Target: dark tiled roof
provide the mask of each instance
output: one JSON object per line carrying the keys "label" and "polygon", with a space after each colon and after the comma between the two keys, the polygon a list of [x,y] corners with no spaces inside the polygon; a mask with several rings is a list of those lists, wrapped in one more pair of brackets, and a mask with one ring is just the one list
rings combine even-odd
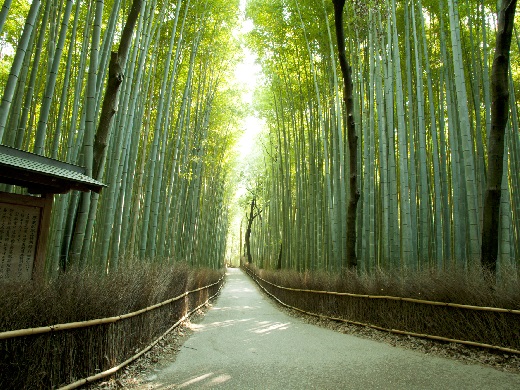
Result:
{"label": "dark tiled roof", "polygon": [[0,146],[0,182],[17,185],[28,188],[30,192],[39,193],[62,193],[67,192],[72,189],[84,191],[92,191],[99,192],[106,185],[85,175],[85,169],[75,165],[1,145]]}

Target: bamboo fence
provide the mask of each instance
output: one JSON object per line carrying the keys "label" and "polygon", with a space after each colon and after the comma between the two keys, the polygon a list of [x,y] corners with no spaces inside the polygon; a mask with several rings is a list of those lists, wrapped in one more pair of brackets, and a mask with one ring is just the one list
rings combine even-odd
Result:
{"label": "bamboo fence", "polygon": [[[436,308],[448,308],[458,310],[473,312],[480,312],[497,313],[501,315],[513,315],[516,321],[511,321],[507,323],[520,323],[516,317],[520,314],[520,310],[459,304],[391,296],[384,296],[360,294],[293,288],[277,285],[260,277],[251,270],[246,267],[244,267],[248,275],[270,296],[284,306],[311,316],[363,326],[392,333],[461,344],[490,349],[501,351],[507,353],[520,354],[520,349],[507,346],[497,345],[459,338],[447,337],[440,335],[414,331],[409,329],[405,330],[381,326],[376,323],[372,323],[345,318],[352,313],[339,312],[342,317],[303,309],[294,304],[292,305],[280,298],[283,291],[288,292],[306,294],[312,294],[330,296],[337,298],[352,298],[364,300],[375,300],[391,302],[392,301],[403,302]],[[470,328],[469,319],[464,322],[464,317],[462,314],[462,321],[458,318],[458,322],[462,327]],[[518,334],[520,330],[517,325],[516,329],[511,330],[511,338],[518,340]],[[384,316],[384,303],[380,308],[383,313],[379,317]],[[278,289],[278,293],[272,291]],[[431,316],[430,320],[435,317]]]}
{"label": "bamboo fence", "polygon": [[133,317],[156,309],[181,299],[193,293],[207,289],[222,282],[223,278],[222,276],[218,281],[209,285],[198,288],[194,290],[188,291],[178,296],[140,310],[117,316],[110,317],[77,322],[66,323],[34,328],[21,329],[17,330],[1,332],[0,335],[0,339],[7,339],[17,337],[36,335],[50,332],[54,332],[87,327],[98,325],[108,324]]}
{"label": "bamboo fence", "polygon": [[[215,294],[210,297],[204,302],[186,314],[181,318],[159,337],[146,347],[139,352],[118,365],[95,375],[82,379],[60,388],[57,390],[68,390],[77,388],[86,384],[91,383],[114,374],[122,368],[134,361],[154,347],[162,339],[188,318],[195,312],[208,303],[212,299],[218,295],[223,285],[222,281],[223,277],[221,277],[217,282],[185,293],[179,296],[142,310],[144,310],[148,311],[158,307],[163,306],[175,300],[177,300],[189,294],[209,288],[220,283],[222,283]],[[139,312],[129,313],[138,316]],[[138,311],[141,312],[145,311]]]}
{"label": "bamboo fence", "polygon": [[[121,315],[85,321],[65,323],[47,326],[1,332],[0,340],[10,340],[14,342],[18,339],[28,338],[28,344],[34,344],[33,336],[42,337],[48,337],[56,342],[52,335],[66,331],[81,329],[91,333],[90,328],[97,326],[95,333],[98,334],[102,328],[113,329],[112,325],[121,321],[121,325],[127,324],[125,320],[134,319],[129,321],[148,321],[148,317],[138,317],[146,313],[160,313],[157,309],[170,310],[167,305],[174,303],[177,305],[182,303],[188,306],[177,315],[172,311],[173,317],[169,317],[176,323],[168,327],[166,331],[145,347],[138,352],[131,348],[132,356],[128,358],[124,354],[120,354],[124,361],[118,364],[115,356],[110,368],[91,376],[78,380],[69,372],[66,377],[73,382],[59,389],[72,389],[95,381],[110,376],[137,359],[151,349],[168,334],[182,323],[194,313],[218,295],[224,284],[224,274],[217,282],[185,292],[175,297],[142,309]],[[78,354],[77,359],[81,352],[76,350],[77,346],[73,340],[64,338],[65,342],[72,343],[69,347],[76,351],[71,353]],[[65,377],[60,379],[56,374],[54,383],[62,385],[67,382]],[[73,366],[62,366],[62,370],[72,370]],[[208,297],[204,290],[216,292]],[[125,332],[129,330],[124,328],[118,328],[117,332]],[[126,339],[125,333],[116,337]],[[88,369],[82,374],[77,375],[88,375]],[[197,307],[191,309],[192,304]],[[202,303],[200,298],[205,299]],[[80,337],[90,337],[85,335]]]}

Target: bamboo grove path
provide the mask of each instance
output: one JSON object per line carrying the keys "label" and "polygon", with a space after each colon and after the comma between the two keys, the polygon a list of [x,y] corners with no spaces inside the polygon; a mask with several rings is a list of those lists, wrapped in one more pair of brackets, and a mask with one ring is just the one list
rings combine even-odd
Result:
{"label": "bamboo grove path", "polygon": [[172,389],[176,388],[197,389],[213,388],[224,389],[415,389],[520,389],[520,375],[501,372],[494,369],[431,356],[344,334],[307,324],[280,311],[243,272],[237,269],[229,269],[226,284],[215,304],[200,323],[196,325],[194,334],[186,341],[175,362],[159,371],[149,379],[146,389]]}

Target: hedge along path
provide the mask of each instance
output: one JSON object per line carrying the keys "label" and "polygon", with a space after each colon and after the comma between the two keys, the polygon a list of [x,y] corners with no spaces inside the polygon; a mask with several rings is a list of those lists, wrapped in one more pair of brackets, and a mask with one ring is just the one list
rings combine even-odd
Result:
{"label": "hedge along path", "polygon": [[412,332],[386,328],[375,325],[325,315],[311,312],[292,306],[284,302],[277,297],[260,284],[259,280],[274,287],[282,290],[311,293],[353,297],[371,299],[383,299],[399,301],[404,301],[437,306],[443,306],[473,310],[516,314],[520,314],[520,310],[467,305],[421,300],[410,298],[387,296],[376,296],[360,294],[334,292],[319,290],[311,290],[292,288],[277,285],[258,276],[245,267],[247,273],[258,285],[264,291],[278,302],[284,306],[311,316],[367,327],[391,333],[431,339],[439,341],[443,341],[496,350],[514,354],[520,354],[520,350],[488,344],[464,340],[448,338],[440,336]]}
{"label": "hedge along path", "polygon": [[[173,299],[174,300],[179,299],[189,293],[197,292],[198,291],[209,288],[219,283],[221,283],[217,292],[206,300],[206,301],[189,312],[180,319],[152,343],[138,353],[116,366],[92,376],[82,379],[60,388],[57,390],[67,390],[74,389],[87,384],[112,375],[122,368],[134,361],[154,347],[161,340],[195,312],[208,303],[212,299],[218,295],[224,284],[222,283],[223,277],[221,277],[218,282],[191,291]],[[171,299],[158,305],[162,306],[173,300]],[[160,306],[154,305],[149,308],[156,306],[155,308]]]}
{"label": "hedge along path", "polygon": [[473,310],[516,314],[520,314],[520,310],[500,308],[458,304],[434,301],[420,300],[419,299],[402,297],[372,295],[336,292],[321,290],[312,290],[293,288],[286,287],[277,285],[262,278],[254,274],[253,275],[258,279],[274,287],[285,290],[290,291],[323,294],[341,296],[345,296],[361,298],[376,299],[385,299],[390,300],[411,302],[439,306],[443,306]]}
{"label": "hedge along path", "polygon": [[178,296],[140,310],[117,316],[91,320],[67,323],[41,327],[23,329],[1,332],[0,335],[0,340],[46,333],[88,327],[96,325],[108,324],[140,315],[146,312],[151,311],[171,303],[187,296],[191,294],[214,286],[222,282],[224,275],[217,282],[186,292]]}

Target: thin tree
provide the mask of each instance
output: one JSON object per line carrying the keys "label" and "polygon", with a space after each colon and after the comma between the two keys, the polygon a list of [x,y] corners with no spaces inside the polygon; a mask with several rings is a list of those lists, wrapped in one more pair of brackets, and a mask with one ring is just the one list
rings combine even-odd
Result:
{"label": "thin tree", "polygon": [[13,0],[4,0],[4,3],[0,11],[0,34],[2,33],[5,21],[6,21],[7,17],[12,1]]}
{"label": "thin tree", "polygon": [[347,266],[350,268],[356,267],[357,263],[356,250],[356,227],[357,205],[360,195],[357,183],[357,144],[358,138],[356,133],[353,104],[353,93],[352,70],[346,58],[345,39],[343,25],[343,9],[345,4],[345,0],[333,0],[335,25],[338,48],[338,55],[344,83],[343,98],[345,106],[346,112],[345,111],[349,154],[349,175],[350,185],[349,189],[350,193],[347,212],[347,237],[346,248]]}
{"label": "thin tree", "polygon": [[498,27],[495,48],[495,54],[492,68],[491,83],[492,104],[491,111],[491,129],[488,142],[488,163],[487,186],[484,199],[481,256],[481,262],[483,266],[493,273],[496,271],[499,236],[499,222],[504,158],[504,140],[509,111],[509,85],[508,81],[509,59],[516,4],[516,0],[503,0],[500,8],[498,20]]}
{"label": "thin tree", "polygon": [[134,0],[124,28],[122,33],[119,47],[117,52],[112,52],[109,67],[109,77],[108,79],[98,126],[95,137],[93,152],[94,156],[93,171],[93,178],[101,179],[106,158],[106,150],[110,133],[112,119],[117,109],[120,86],[124,78],[124,71],[132,40],[135,25],[142,7],[143,0]]}
{"label": "thin tree", "polygon": [[2,140],[10,108],[18,79],[19,74],[23,64],[24,59],[30,39],[40,7],[41,2],[40,0],[36,0],[32,2],[25,24],[22,34],[20,38],[7,82],[5,87],[4,92],[0,106],[0,143]]}
{"label": "thin tree", "polygon": [[250,204],[250,209],[249,216],[247,216],[247,227],[245,235],[245,243],[246,255],[248,263],[252,263],[252,259],[250,241],[251,238],[252,224],[255,218],[260,215],[261,211],[257,206],[255,197],[254,196]]}
{"label": "thin tree", "polygon": [[48,74],[44,97],[40,110],[40,115],[35,140],[34,152],[37,154],[43,155],[48,124],[52,102],[55,95],[54,92],[56,86],[58,75],[58,71],[65,43],[69,20],[71,15],[73,3],[73,0],[68,0],[66,5],[59,35],[59,39],[55,50],[50,73]]}

